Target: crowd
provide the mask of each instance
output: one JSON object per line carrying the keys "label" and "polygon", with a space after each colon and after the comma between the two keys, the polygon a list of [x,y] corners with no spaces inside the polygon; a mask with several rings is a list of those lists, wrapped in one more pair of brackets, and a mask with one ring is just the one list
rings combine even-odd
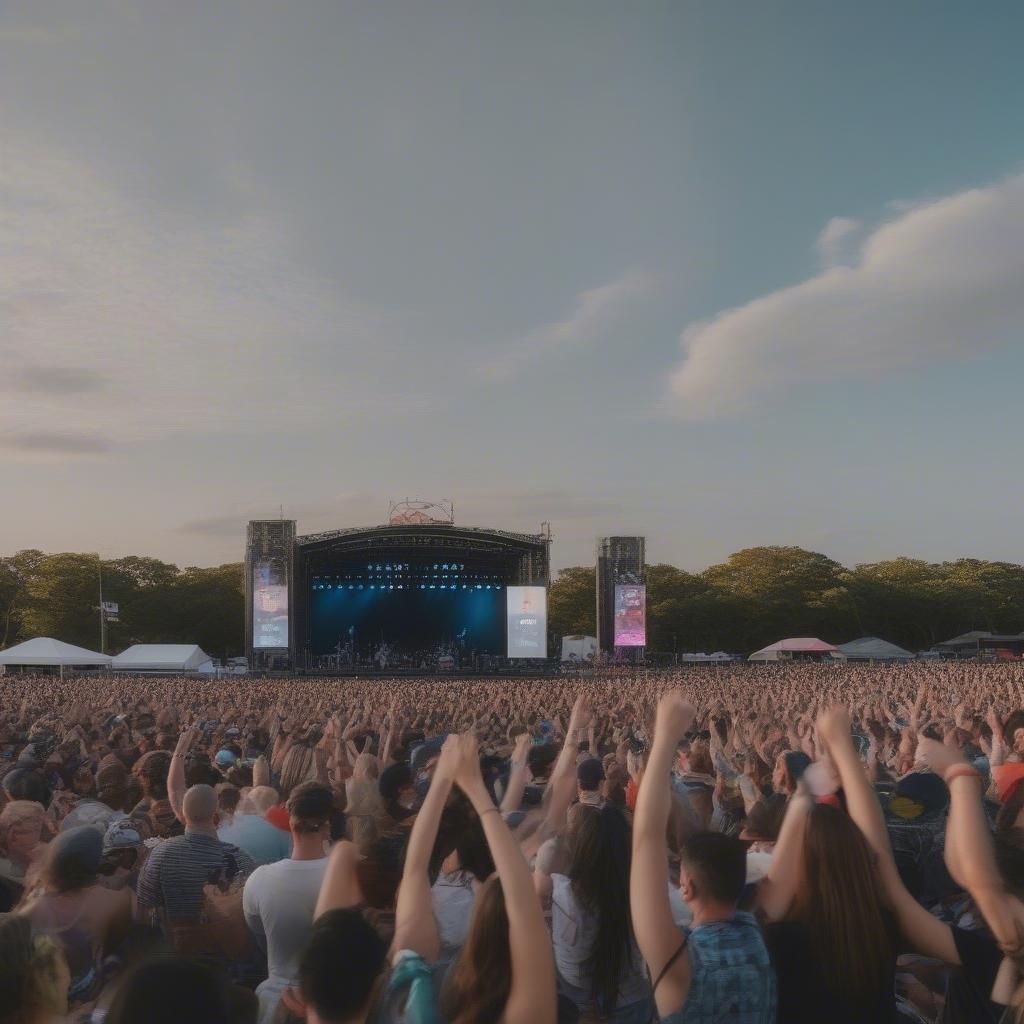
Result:
{"label": "crowd", "polygon": [[1024,1022],[1024,666],[953,663],[891,666],[810,665],[696,667],[667,673],[615,668],[571,679],[231,679],[11,676],[0,679],[0,1024],[180,1022],[484,1024],[786,1022]]}

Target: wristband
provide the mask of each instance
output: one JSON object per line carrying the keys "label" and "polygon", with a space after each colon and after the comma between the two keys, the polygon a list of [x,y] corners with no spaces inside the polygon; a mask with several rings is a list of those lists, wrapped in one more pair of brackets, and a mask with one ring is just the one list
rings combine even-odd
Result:
{"label": "wristband", "polygon": [[500,814],[500,810],[496,807],[492,806],[487,808],[483,811],[478,813],[478,817],[482,818],[486,814],[492,812]]}
{"label": "wristband", "polygon": [[972,765],[965,763],[956,763],[948,768],[944,774],[944,781],[948,787],[954,779],[962,777],[971,777],[981,779],[981,775]]}

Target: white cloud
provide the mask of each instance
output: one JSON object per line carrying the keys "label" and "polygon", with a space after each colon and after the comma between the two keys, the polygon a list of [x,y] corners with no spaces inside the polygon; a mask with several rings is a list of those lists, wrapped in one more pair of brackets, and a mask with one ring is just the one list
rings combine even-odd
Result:
{"label": "white cloud", "polygon": [[851,237],[855,235],[862,225],[858,220],[842,217],[833,217],[827,223],[818,237],[815,247],[823,266],[830,267],[843,262]]}
{"label": "white cloud", "polygon": [[547,324],[508,344],[488,357],[481,367],[483,375],[492,379],[506,378],[520,371],[532,361],[573,351],[592,343],[617,322],[632,304],[655,293],[661,284],[661,276],[648,272],[630,271],[603,285],[579,293],[572,311],[567,318]]}
{"label": "white cloud", "polygon": [[685,329],[681,340],[686,355],[670,376],[672,407],[686,418],[704,419],[744,412],[769,397],[804,384],[881,377],[941,360],[965,358],[1020,337],[1024,316],[1024,174],[987,188],[975,189],[909,209],[875,229],[865,240],[853,267],[834,267],[797,285],[767,295]]}

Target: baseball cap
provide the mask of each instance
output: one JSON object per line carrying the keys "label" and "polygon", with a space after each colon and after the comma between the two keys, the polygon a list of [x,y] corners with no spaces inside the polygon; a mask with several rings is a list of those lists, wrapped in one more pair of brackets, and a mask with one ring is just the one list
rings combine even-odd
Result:
{"label": "baseball cap", "polygon": [[118,850],[140,848],[143,844],[143,839],[136,824],[128,817],[113,820],[109,825],[104,835],[102,850],[104,855]]}
{"label": "baseball cap", "polygon": [[215,761],[217,766],[222,768],[231,767],[235,765],[237,761],[237,756],[230,750],[222,749],[216,753]]}
{"label": "baseball cap", "polygon": [[413,750],[411,758],[411,766],[413,771],[418,771],[425,767],[430,759],[439,756],[447,734],[433,738],[418,746]]}

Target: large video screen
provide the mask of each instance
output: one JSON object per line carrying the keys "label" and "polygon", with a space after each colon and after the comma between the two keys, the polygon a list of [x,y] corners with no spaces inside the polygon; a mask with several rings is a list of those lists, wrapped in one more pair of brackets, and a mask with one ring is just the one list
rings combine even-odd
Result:
{"label": "large video screen", "polygon": [[509,586],[507,590],[507,658],[547,658],[547,588],[535,586]]}
{"label": "large video screen", "polygon": [[279,562],[263,561],[254,565],[253,596],[253,648],[289,648],[289,638],[287,566]]}
{"label": "large video screen", "polygon": [[619,647],[641,647],[646,645],[646,587],[641,585],[615,585],[614,629],[614,646]]}
{"label": "large video screen", "polygon": [[389,651],[389,657],[430,657],[441,651],[466,656],[477,654],[501,655],[504,643],[503,603],[505,588],[497,586],[424,586],[403,584],[372,584],[315,585],[310,595],[311,648],[314,655],[350,655],[354,650],[360,658],[374,657],[383,647]]}

